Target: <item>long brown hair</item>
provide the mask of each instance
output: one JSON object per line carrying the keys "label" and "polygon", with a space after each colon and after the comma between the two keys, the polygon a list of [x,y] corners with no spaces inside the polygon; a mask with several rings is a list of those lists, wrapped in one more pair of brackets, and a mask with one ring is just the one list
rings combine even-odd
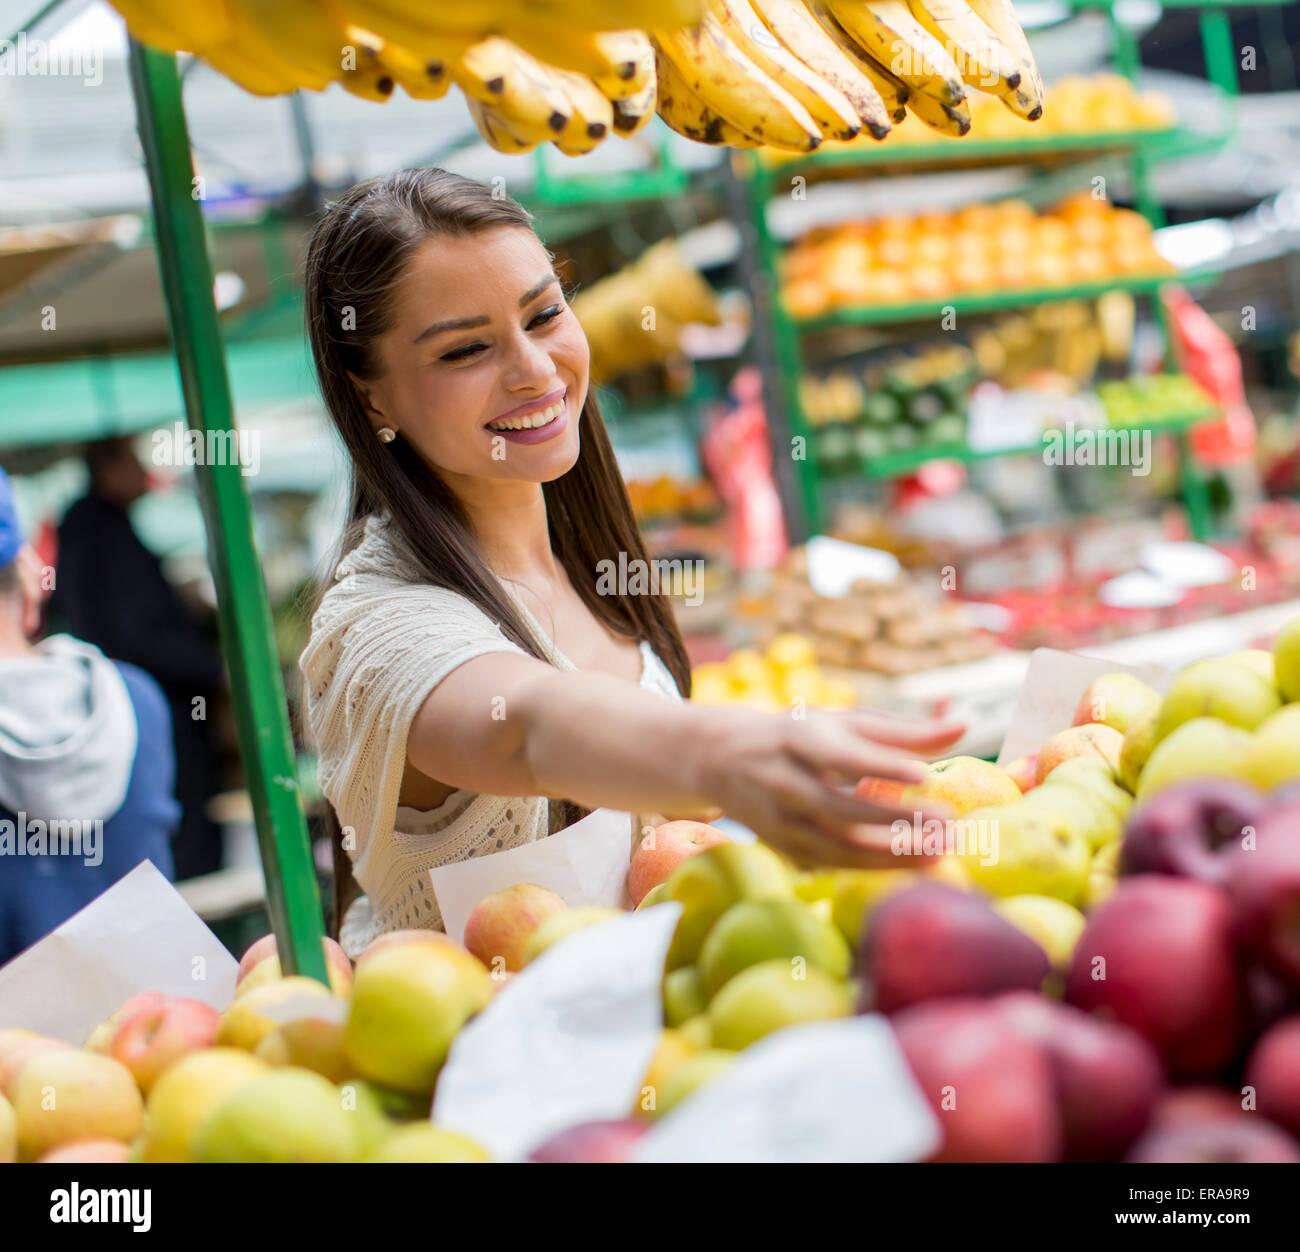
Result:
{"label": "long brown hair", "polygon": [[[505,635],[531,655],[546,660],[545,652],[488,566],[459,498],[400,435],[387,445],[378,440],[349,375],[372,380],[382,372],[374,344],[391,324],[393,295],[415,252],[433,237],[461,237],[508,225],[532,231],[532,217],[522,206],[485,185],[438,168],[412,168],[363,182],[330,205],[315,229],[307,254],[305,284],[307,328],[324,404],[350,455],[351,483],[348,521],[335,558],[334,566],[358,543],[367,517],[387,513],[430,584],[458,592],[499,624]],[[596,591],[599,562],[648,558],[594,393],[590,387],[580,418],[580,453],[571,470],[543,486],[551,548],[593,616],[622,638],[648,641],[664,662],[684,698],[690,694],[690,664],[669,603],[660,595],[607,596]],[[335,932],[340,927],[346,891],[357,888],[337,836],[338,822],[331,811],[328,823],[335,835]]]}

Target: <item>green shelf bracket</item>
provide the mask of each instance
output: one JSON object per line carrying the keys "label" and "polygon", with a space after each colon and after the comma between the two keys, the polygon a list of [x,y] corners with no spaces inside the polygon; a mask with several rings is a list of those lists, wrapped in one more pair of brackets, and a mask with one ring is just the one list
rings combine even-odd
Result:
{"label": "green shelf bracket", "polygon": [[[209,560],[218,595],[218,614],[229,667],[237,728],[264,869],[269,913],[285,970],[327,982],[320,895],[297,784],[294,754],[265,585],[253,536],[251,506],[239,463],[195,465],[196,483],[207,534]],[[235,427],[229,379],[213,292],[213,279],[200,204],[194,193],[194,171],[176,58],[129,40],[129,71],[154,212],[156,245],[171,335],[190,427],[205,435],[232,431]]]}

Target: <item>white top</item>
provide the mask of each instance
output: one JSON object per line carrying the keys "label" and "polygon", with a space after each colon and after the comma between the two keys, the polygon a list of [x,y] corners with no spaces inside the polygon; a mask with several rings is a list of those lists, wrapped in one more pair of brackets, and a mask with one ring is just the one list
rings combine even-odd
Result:
{"label": "white top", "polygon": [[[428,870],[473,856],[521,846],[560,830],[573,819],[565,806],[542,797],[506,797],[456,790],[436,809],[424,811],[398,805],[410,722],[431,690],[463,662],[490,651],[527,655],[480,609],[457,592],[429,585],[406,544],[390,525],[371,517],[361,542],[344,558],[314,618],[310,640],[300,660],[309,731],[317,749],[319,786],[339,816],[357,882],[365,893],[348,910],[340,929],[340,943],[352,958],[380,934],[402,928],[443,929]],[[641,641],[641,687],[677,701],[681,698],[671,674],[648,642]],[[526,607],[503,582],[503,588],[558,669],[575,671],[577,667],[558,651]],[[642,826],[642,815],[632,814],[630,832],[633,841]]]}

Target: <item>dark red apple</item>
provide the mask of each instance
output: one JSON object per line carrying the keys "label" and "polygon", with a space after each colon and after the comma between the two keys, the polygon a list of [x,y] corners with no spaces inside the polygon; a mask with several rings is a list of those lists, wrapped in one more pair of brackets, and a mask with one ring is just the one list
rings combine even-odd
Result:
{"label": "dark red apple", "polygon": [[1243,1040],[1243,987],[1232,944],[1230,910],[1224,891],[1199,881],[1156,875],[1141,875],[1121,880],[1112,895],[1093,913],[1077,944],[1066,982],[1066,1000],[1082,1009],[1105,1016],[1138,1030],[1159,1050],[1171,1075],[1188,1078],[1214,1074],[1235,1056]]}
{"label": "dark red apple", "polygon": [[1050,969],[1050,962],[1044,950],[1017,927],[997,913],[986,899],[943,883],[922,883],[892,893],[872,911],[859,946],[858,969],[861,980],[860,1010],[890,1013],[917,1002],[951,996],[989,996],[1013,989],[1037,990]]}
{"label": "dark red apple", "polygon": [[544,1163],[624,1163],[638,1142],[652,1126],[649,1121],[630,1119],[599,1120],[573,1125],[555,1134],[529,1152],[530,1161]]}
{"label": "dark red apple", "polygon": [[1254,1088],[1258,1112],[1300,1138],[1300,1013],[1276,1024],[1257,1041],[1246,1062],[1244,1080],[1247,1085]]}
{"label": "dark red apple", "polygon": [[1239,846],[1244,827],[1257,827],[1268,803],[1264,794],[1243,782],[1226,778],[1204,778],[1177,784],[1162,791],[1136,808],[1127,821],[1121,855],[1121,871],[1126,874],[1157,873],[1187,877],[1218,884],[1226,880],[1228,855]]}
{"label": "dark red apple", "polygon": [[1300,1163],[1300,1146],[1281,1128],[1263,1119],[1243,1116],[1230,1116],[1216,1119],[1192,1120],[1153,1128],[1134,1145],[1125,1158],[1129,1163]]}
{"label": "dark red apple", "polygon": [[1246,1038],[1251,1041],[1279,1020],[1300,1010],[1300,989],[1281,978],[1270,969],[1248,958],[1242,964],[1246,1006]]}
{"label": "dark red apple", "polygon": [[1294,988],[1300,986],[1300,830],[1292,837],[1276,837],[1278,832],[1261,824],[1254,847],[1237,849],[1230,859],[1228,883],[1234,933],[1241,946]]}
{"label": "dark red apple", "polygon": [[1152,1128],[1224,1119],[1233,1116],[1245,1116],[1240,1093],[1223,1087],[1201,1086],[1189,1086],[1168,1090],[1157,1104],[1152,1121]]}
{"label": "dark red apple", "polygon": [[943,1143],[931,1159],[942,1162],[1049,1162],[1061,1159],[1063,1139],[1050,1059],[1045,1048],[1021,1034],[990,1001],[982,999],[942,999],[914,1005],[895,1014],[891,1021],[906,1059],[942,1128]]}
{"label": "dark red apple", "polygon": [[1018,1033],[1044,1047],[1049,1057],[1063,1126],[1066,1161],[1102,1161],[1118,1159],[1150,1122],[1165,1080],[1160,1057],[1142,1035],[1126,1026],[1093,1018],[1080,1010],[1027,992],[1016,992],[994,999],[993,1003]]}

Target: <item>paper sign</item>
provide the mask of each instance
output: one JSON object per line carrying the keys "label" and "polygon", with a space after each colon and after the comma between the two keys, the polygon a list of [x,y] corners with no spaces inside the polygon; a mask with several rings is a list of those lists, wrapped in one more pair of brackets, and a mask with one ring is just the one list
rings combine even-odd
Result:
{"label": "paper sign", "polygon": [[461,1132],[483,1144],[497,1160],[517,1161],[554,1133],[583,1121],[625,1117],[633,1110],[662,1029],[661,983],[665,958],[682,906],[670,901],[574,932],[527,966],[457,1035],[439,1080],[432,1116],[437,1125]]}
{"label": "paper sign", "polygon": [[631,1159],[641,1163],[701,1163],[746,1162],[779,1163],[893,1162],[921,1160],[938,1148],[942,1136],[935,1117],[906,1064],[890,1026],[882,1016],[872,1015],[785,1028],[741,1052],[730,1066],[658,1122],[637,1147]]}
{"label": "paper sign", "polygon": [[199,1000],[222,1011],[233,999],[238,963],[152,862],[145,861],[43,939],[0,969],[0,1027],[21,1027],[81,1045],[93,1029],[139,992],[155,991]]}
{"label": "paper sign", "polygon": [[521,883],[534,883],[553,889],[569,905],[601,905],[626,908],[625,884],[632,850],[632,819],[630,813],[599,808],[585,818],[551,836],[523,846],[430,870],[432,882],[446,933],[460,942],[469,913],[479,901],[499,890]]}
{"label": "paper sign", "polygon": [[852,583],[860,579],[886,583],[896,578],[902,568],[898,560],[892,553],[824,536],[814,536],[805,543],[808,582],[818,596],[837,598],[846,595]]}

